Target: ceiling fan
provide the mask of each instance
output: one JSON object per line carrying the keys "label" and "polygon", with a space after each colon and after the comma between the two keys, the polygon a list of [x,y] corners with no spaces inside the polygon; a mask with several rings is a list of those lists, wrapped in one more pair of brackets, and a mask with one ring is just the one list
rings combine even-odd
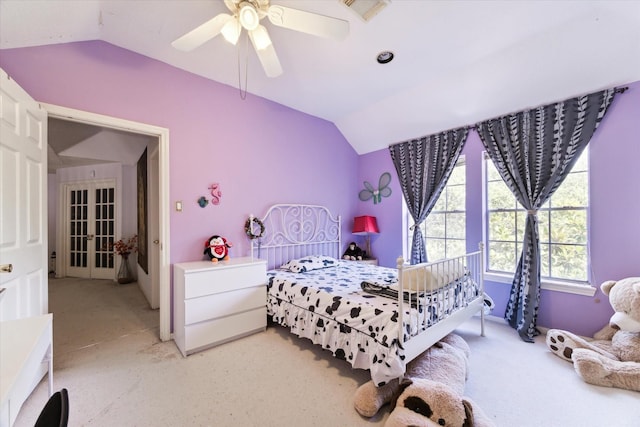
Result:
{"label": "ceiling fan", "polygon": [[243,27],[246,30],[253,45],[263,68],[268,77],[276,77],[282,74],[282,68],[266,28],[259,23],[265,16],[273,25],[317,36],[339,40],[343,40],[349,33],[349,21],[278,5],[271,5],[269,0],[223,0],[231,14],[221,13],[172,42],[172,46],[179,50],[190,51],[200,46],[220,34],[229,42],[235,45],[238,41]]}

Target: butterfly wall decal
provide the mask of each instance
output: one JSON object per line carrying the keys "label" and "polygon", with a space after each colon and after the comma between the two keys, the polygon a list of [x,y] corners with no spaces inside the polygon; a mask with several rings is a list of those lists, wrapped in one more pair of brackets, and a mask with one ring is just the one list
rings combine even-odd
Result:
{"label": "butterfly wall decal", "polygon": [[359,199],[362,201],[367,201],[373,198],[374,204],[378,204],[382,201],[382,197],[388,197],[393,193],[389,185],[391,181],[391,175],[389,172],[385,172],[380,176],[378,185],[378,189],[375,189],[368,181],[364,181],[364,189],[359,192]]}

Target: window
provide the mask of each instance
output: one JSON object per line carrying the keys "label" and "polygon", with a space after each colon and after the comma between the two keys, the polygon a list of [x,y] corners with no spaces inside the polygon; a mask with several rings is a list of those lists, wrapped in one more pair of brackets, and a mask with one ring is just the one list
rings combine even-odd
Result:
{"label": "window", "polygon": [[[465,202],[466,194],[465,163],[464,156],[460,156],[456,165],[446,185],[434,207],[425,221],[421,224],[421,229],[426,241],[427,255],[430,262],[445,258],[458,256],[466,254],[466,221]],[[411,228],[414,224],[413,219],[409,213],[405,203],[403,207],[409,228],[407,234],[406,254],[410,254],[413,235]]]}
{"label": "window", "polygon": [[[589,269],[588,248],[588,154],[586,148],[568,176],[538,213],[541,256],[541,278],[553,281],[587,282]],[[499,273],[514,273],[520,257],[526,217],[526,212],[517,201],[499,175],[492,162],[485,153],[485,189],[487,213],[486,227],[487,251],[487,271]]]}

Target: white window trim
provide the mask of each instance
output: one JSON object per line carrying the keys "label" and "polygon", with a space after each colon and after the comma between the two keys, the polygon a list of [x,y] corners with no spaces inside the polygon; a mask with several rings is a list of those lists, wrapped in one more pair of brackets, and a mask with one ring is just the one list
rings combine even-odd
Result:
{"label": "white window trim", "polygon": [[[546,279],[542,279],[541,289],[546,290],[562,292],[572,294],[587,296],[595,296],[596,289],[593,285],[589,284],[572,283],[568,282],[556,281]],[[484,278],[487,281],[507,284],[511,285],[513,282],[513,275],[505,274],[501,274],[493,272],[485,271]]]}
{"label": "white window trim", "polygon": [[[410,239],[412,235],[409,230],[409,223],[412,223],[412,218],[407,208],[406,203],[403,197],[402,202],[402,211],[403,213],[402,218],[403,240],[403,256],[405,260],[409,261],[411,257],[411,244]],[[465,198],[466,196],[467,187],[466,172],[466,155],[461,154],[458,159],[455,167],[465,167],[465,182],[464,186],[465,190]],[[465,203],[465,210],[461,212],[465,213],[465,222],[466,224],[466,214],[467,216],[466,200]],[[425,245],[427,240],[426,233],[422,232],[425,240]],[[449,213],[460,211],[444,211]],[[465,245],[466,243],[466,228],[465,230]],[[441,240],[447,240],[446,236]],[[424,222],[422,224],[424,227]]]}
{"label": "white window trim", "polygon": [[[574,283],[565,281],[556,280],[541,278],[541,289],[585,296],[594,296],[597,289],[593,285],[588,282],[580,283]],[[487,229],[486,225],[488,210],[486,202],[487,200],[486,190],[487,192],[486,179],[487,172],[485,160],[486,152],[482,151],[481,155],[482,161],[482,177],[483,181],[482,190],[482,208],[483,216],[482,239],[486,251],[488,250],[487,245]],[[488,270],[485,266],[484,279],[488,281],[512,285],[513,281],[513,275],[506,273],[499,273]],[[590,230],[588,230],[589,235],[588,239],[590,239]]]}

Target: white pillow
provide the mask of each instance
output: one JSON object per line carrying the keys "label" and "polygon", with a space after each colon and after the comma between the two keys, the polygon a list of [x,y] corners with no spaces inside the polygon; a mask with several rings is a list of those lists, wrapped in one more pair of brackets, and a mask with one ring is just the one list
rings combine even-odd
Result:
{"label": "white pillow", "polygon": [[462,260],[453,260],[420,267],[412,268],[408,271],[404,272],[403,279],[403,287],[405,291],[416,292],[421,291],[431,292],[441,288],[462,277],[465,273],[465,268]]}
{"label": "white pillow", "polygon": [[336,266],[338,261],[334,258],[328,256],[314,255],[288,261],[279,268],[281,269],[296,273],[304,272]]}

